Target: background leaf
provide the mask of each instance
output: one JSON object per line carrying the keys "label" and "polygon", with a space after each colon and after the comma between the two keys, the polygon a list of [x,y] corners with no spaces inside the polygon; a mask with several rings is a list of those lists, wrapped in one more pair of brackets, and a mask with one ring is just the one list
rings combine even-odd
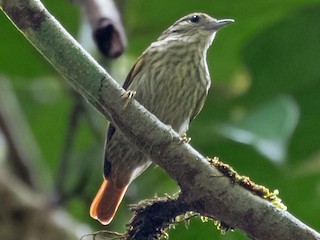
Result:
{"label": "background leaf", "polygon": [[257,109],[252,111],[239,121],[235,123],[229,123],[218,125],[216,131],[227,138],[250,145],[256,149],[259,153],[268,158],[276,164],[284,164],[287,154],[287,148],[288,142],[298,122],[299,112],[297,105],[292,99],[284,96],[272,99],[272,101],[257,107]]}

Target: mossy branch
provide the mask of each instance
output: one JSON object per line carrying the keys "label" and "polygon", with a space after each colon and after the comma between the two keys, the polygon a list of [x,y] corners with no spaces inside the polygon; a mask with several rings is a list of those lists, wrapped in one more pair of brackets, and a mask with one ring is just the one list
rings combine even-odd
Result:
{"label": "mossy branch", "polygon": [[150,156],[154,162],[166,170],[171,177],[176,180],[181,189],[180,200],[190,210],[221,221],[235,228],[240,229],[253,239],[320,239],[320,234],[304,224],[289,213],[280,209],[274,205],[258,196],[253,194],[238,184],[233,183],[228,177],[221,177],[221,172],[211,165],[205,157],[200,154],[187,143],[179,144],[179,135],[169,127],[161,122],[136,101],[132,101],[124,108],[124,103],[121,97],[124,91],[106,72],[63,28],[54,17],[52,17],[39,0],[0,0],[0,7],[17,28],[80,94],[109,120],[119,128],[128,139],[136,145],[139,149]]}

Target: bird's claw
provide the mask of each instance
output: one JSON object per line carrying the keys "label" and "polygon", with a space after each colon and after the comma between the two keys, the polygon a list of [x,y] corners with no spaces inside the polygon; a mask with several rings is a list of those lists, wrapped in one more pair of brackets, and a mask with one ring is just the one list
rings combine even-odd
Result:
{"label": "bird's claw", "polygon": [[124,108],[127,107],[127,106],[132,99],[133,99],[136,94],[136,91],[128,90],[124,92],[121,96],[121,97],[124,101]]}
{"label": "bird's claw", "polygon": [[186,136],[188,135],[185,133],[183,133],[180,137],[180,139],[178,143],[178,144],[185,143],[189,143],[191,140],[191,138]]}

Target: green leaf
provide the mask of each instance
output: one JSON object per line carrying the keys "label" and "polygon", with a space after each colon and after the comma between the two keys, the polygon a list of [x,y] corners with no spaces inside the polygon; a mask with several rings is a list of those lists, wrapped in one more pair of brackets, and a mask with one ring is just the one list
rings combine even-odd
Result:
{"label": "green leaf", "polygon": [[253,111],[248,113],[241,121],[234,123],[221,124],[217,126],[217,131],[224,136],[238,142],[250,145],[255,148],[258,152],[277,164],[283,164],[287,155],[288,143],[293,132],[297,124],[299,117],[299,110],[297,105],[293,99],[287,96],[283,96],[275,98],[271,101],[259,106]]}

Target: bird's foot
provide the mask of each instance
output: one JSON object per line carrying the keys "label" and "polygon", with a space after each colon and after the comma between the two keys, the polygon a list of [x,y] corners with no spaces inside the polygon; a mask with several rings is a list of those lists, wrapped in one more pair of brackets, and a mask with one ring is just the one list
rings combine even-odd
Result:
{"label": "bird's foot", "polygon": [[189,143],[191,140],[191,138],[186,136],[188,135],[186,133],[182,133],[184,134],[181,134],[179,142],[178,141],[179,144],[184,143]]}
{"label": "bird's foot", "polygon": [[121,97],[124,101],[124,108],[126,108],[129,103],[134,97],[136,95],[136,91],[128,90],[122,94]]}

